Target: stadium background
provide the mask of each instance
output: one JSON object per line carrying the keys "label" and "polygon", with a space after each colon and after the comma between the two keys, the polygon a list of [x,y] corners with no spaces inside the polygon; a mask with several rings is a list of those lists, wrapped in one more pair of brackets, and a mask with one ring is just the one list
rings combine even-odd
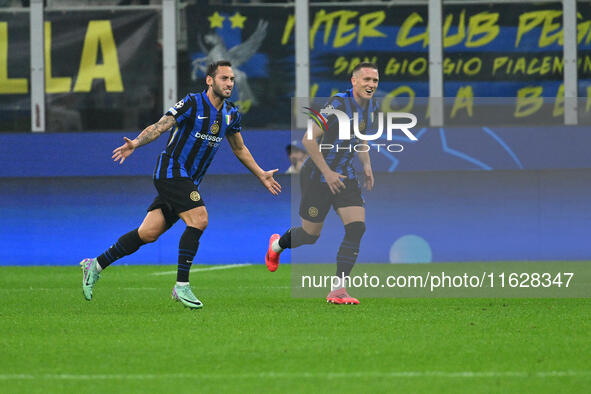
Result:
{"label": "stadium background", "polygon": [[[265,4],[179,3],[177,47],[177,98],[163,95],[163,47],[160,3],[147,6],[74,8],[67,2],[55,1],[45,10],[46,118],[45,133],[31,133],[29,14],[27,9],[0,8],[0,147],[4,161],[0,169],[0,202],[1,210],[0,265],[72,265],[84,257],[99,254],[120,234],[137,225],[154,195],[150,177],[163,141],[157,141],[137,151],[122,167],[110,162],[110,153],[126,135],[130,137],[159,117],[163,109],[187,93],[203,89],[200,67],[220,36],[228,49],[262,36],[258,45],[238,68],[247,77],[248,86],[239,86],[234,98],[244,109],[244,138],[263,168],[288,168],[285,147],[291,139],[291,101],[295,88],[294,45],[292,7]],[[583,260],[591,256],[591,246],[584,237],[591,222],[587,207],[591,190],[591,160],[586,148],[591,140],[587,128],[591,38],[591,9],[587,2],[578,2],[578,56],[579,126],[563,126],[563,88],[561,3],[468,5],[444,3],[443,19],[450,22],[445,35],[444,94],[451,100],[445,127],[419,129],[420,143],[407,144],[404,155],[372,155],[377,176],[377,190],[367,195],[367,242],[358,259],[363,262],[390,262],[396,241],[402,242],[404,261],[547,260]],[[379,63],[381,79],[379,93],[387,104],[428,96],[427,6],[384,5],[377,3],[361,6],[344,3],[311,6],[310,93],[320,98],[348,86],[348,69],[366,57]],[[285,191],[277,199],[267,195],[224,145],[213,163],[201,189],[211,217],[197,259],[200,263],[261,262],[269,233],[289,227],[297,190],[290,190],[290,177],[279,177]],[[480,125],[469,116],[467,101],[477,97],[502,98],[511,104],[516,97],[530,97],[530,105]],[[156,243],[125,259],[124,263],[173,263],[182,226],[176,226]],[[322,249],[308,248],[299,256],[310,261],[332,261],[335,257]],[[331,245],[340,243],[342,228],[322,234]],[[326,225],[339,227],[333,214]]]}

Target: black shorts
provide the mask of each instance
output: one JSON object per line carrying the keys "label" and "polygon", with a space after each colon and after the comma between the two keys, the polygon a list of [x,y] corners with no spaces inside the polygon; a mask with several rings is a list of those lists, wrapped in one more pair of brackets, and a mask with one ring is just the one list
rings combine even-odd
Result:
{"label": "black shorts", "polygon": [[322,223],[330,210],[331,206],[335,209],[353,206],[364,207],[364,202],[358,182],[353,179],[344,179],[345,189],[333,195],[327,184],[316,179],[301,178],[301,184],[302,196],[299,213],[302,218],[311,222],[318,223]]}
{"label": "black shorts", "polygon": [[147,210],[147,212],[160,208],[163,212],[167,227],[171,227],[179,218],[180,213],[205,205],[197,187],[190,178],[175,178],[173,179],[158,179],[154,180],[154,184],[158,192],[158,194]]}

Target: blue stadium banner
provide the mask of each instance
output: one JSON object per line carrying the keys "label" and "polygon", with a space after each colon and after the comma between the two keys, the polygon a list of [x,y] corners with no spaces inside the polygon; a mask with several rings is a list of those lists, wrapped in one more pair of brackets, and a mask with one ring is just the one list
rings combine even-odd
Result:
{"label": "blue stadium banner", "polygon": [[[562,11],[560,2],[539,4],[445,5],[443,11],[445,96],[457,101],[449,109],[448,117],[470,115],[473,98],[481,97],[513,98],[517,101],[511,113],[514,119],[533,118],[543,115],[560,120],[563,113]],[[381,78],[378,96],[382,97],[383,109],[389,109],[401,101],[405,107],[416,98],[428,96],[428,11],[426,6],[339,6],[310,7],[310,26],[311,96],[328,96],[348,88],[350,71],[361,61],[372,61],[378,64]],[[294,49],[295,23],[293,7],[221,6],[194,6],[188,8],[189,26],[189,45],[192,81],[197,87],[208,62],[225,58],[233,62],[238,80],[235,98],[243,112],[251,114],[244,120],[256,126],[286,124],[289,113],[289,98],[294,92]],[[579,59],[579,89],[581,97],[591,96],[591,4],[579,2],[578,27]],[[549,113],[543,104],[545,97],[554,99],[556,104]],[[581,109],[586,112],[591,111],[591,104]]]}
{"label": "blue stadium banner", "polygon": [[188,33],[189,56],[191,61],[189,91],[197,91],[204,88],[204,78],[208,64],[222,59],[231,61],[236,78],[236,85],[231,99],[239,106],[241,113],[249,115],[243,118],[245,125],[259,127],[288,126],[290,121],[290,100],[295,88],[294,57],[295,50],[293,40],[286,28],[286,23],[293,25],[293,7],[217,6],[204,7],[201,3],[187,7]]}
{"label": "blue stadium banner", "polygon": [[[160,111],[161,81],[161,69],[159,65],[158,30],[159,13],[153,10],[133,11],[49,11],[45,13],[44,33],[46,98],[47,102],[47,131],[107,130],[140,127],[149,120],[143,118],[147,112]],[[25,13],[0,13],[0,131],[28,130],[30,126],[29,116],[30,106],[30,76],[29,16]]]}

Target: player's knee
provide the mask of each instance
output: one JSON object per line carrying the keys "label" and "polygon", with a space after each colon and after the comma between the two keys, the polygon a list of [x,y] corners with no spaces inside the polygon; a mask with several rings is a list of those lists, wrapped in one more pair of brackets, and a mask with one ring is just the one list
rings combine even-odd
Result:
{"label": "player's knee", "polygon": [[208,218],[201,218],[197,221],[197,225],[195,227],[202,230],[202,231],[205,230],[208,225]]}
{"label": "player's knee", "polygon": [[200,216],[201,217],[192,217],[185,221],[187,225],[187,226],[196,228],[201,230],[205,230],[208,225],[208,219],[209,218]]}
{"label": "player's knee", "polygon": [[354,222],[345,225],[345,238],[350,241],[356,243],[360,242],[363,235],[366,229],[365,223],[360,221]]}
{"label": "player's knee", "polygon": [[162,233],[154,229],[140,229],[139,231],[138,229],[138,234],[141,240],[146,243],[150,243],[154,242],[158,239],[161,234]]}

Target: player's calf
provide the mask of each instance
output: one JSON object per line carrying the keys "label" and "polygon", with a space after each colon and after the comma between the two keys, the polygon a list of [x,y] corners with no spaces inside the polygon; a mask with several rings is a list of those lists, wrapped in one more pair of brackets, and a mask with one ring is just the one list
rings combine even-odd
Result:
{"label": "player's calf", "polygon": [[280,237],[279,234],[274,234],[270,237],[268,249],[265,259],[266,264],[269,271],[274,272],[277,268],[279,264],[279,256],[283,250],[297,247],[306,244],[314,244],[320,236],[308,234],[301,226],[296,228],[290,228],[284,235]]}
{"label": "player's calf", "polygon": [[99,272],[121,258],[128,255],[135,253],[140,247],[146,243],[145,241],[140,238],[138,229],[134,229],[120,237],[120,238],[103,253],[96,258],[99,266]]}
{"label": "player's calf", "polygon": [[345,235],[337,253],[337,268],[336,277],[348,277],[353,267],[356,262],[359,251],[361,239],[365,231],[365,223],[359,221],[357,222],[353,222],[345,225]]}

